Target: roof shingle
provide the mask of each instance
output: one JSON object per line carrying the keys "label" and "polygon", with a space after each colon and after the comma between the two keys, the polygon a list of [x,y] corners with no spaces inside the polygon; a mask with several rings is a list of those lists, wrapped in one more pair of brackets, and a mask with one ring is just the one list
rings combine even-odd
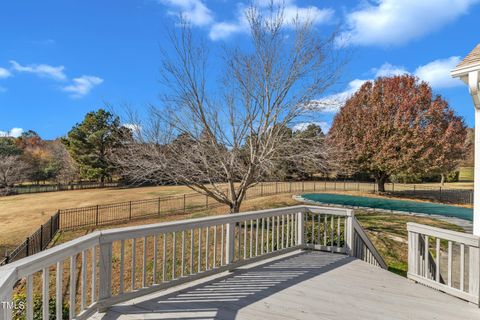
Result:
{"label": "roof shingle", "polygon": [[478,44],[461,62],[457,65],[456,69],[463,68],[474,65],[476,65],[480,64],[480,44]]}

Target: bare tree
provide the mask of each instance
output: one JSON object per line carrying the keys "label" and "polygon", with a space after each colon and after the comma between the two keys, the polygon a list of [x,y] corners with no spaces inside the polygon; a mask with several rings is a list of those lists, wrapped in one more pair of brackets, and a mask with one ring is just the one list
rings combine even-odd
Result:
{"label": "bare tree", "polygon": [[27,164],[23,161],[19,155],[0,155],[0,195],[8,195],[11,191],[12,187],[17,183],[22,181],[26,176],[28,169]]}
{"label": "bare tree", "polygon": [[58,183],[65,183],[67,184],[72,183],[79,178],[78,166],[69,153],[64,145],[61,140],[57,139],[49,143],[48,150],[51,155],[53,159],[53,165],[56,169],[55,176],[55,181]]}
{"label": "bare tree", "polygon": [[[123,151],[116,154],[116,162],[122,169],[122,174],[137,182],[158,182],[166,179],[186,186],[229,206],[232,213],[238,212],[248,189],[264,179],[272,172],[272,166],[288,154],[294,161],[307,158],[325,159],[326,151],[317,139],[313,139],[307,148],[304,136],[300,144],[286,129],[309,112],[309,103],[337,81],[343,63],[334,44],[334,35],[324,38],[319,36],[310,18],[298,16],[291,21],[285,19],[283,8],[272,5],[268,11],[252,7],[245,11],[251,34],[251,46],[249,50],[224,49],[222,76],[220,81],[216,81],[214,91],[209,85],[209,53],[205,42],[194,37],[188,23],[181,23],[180,27],[169,34],[173,50],[163,53],[161,78],[167,92],[162,96],[162,108],[152,107],[148,123],[135,122],[134,139],[126,142]],[[286,148],[296,152],[283,152]],[[324,163],[320,161],[316,164],[322,167]]]}

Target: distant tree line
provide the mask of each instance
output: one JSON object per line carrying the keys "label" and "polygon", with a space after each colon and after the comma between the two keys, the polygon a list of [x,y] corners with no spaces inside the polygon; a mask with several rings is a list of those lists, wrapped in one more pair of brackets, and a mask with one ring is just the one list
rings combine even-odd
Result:
{"label": "distant tree line", "polygon": [[50,183],[69,184],[78,181],[97,181],[101,184],[115,176],[114,164],[109,158],[115,147],[121,143],[120,137],[126,138],[130,130],[120,125],[119,117],[107,111],[100,109],[96,111],[87,113],[83,121],[73,127],[65,137],[52,140],[44,140],[34,131],[30,130],[23,133],[18,137],[0,137],[0,194],[7,194],[12,193],[16,184],[24,182],[34,184]]}

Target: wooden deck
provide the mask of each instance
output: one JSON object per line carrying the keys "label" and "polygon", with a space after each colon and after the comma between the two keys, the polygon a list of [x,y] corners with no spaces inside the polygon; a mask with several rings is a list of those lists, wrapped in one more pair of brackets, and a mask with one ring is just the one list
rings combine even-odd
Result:
{"label": "wooden deck", "polygon": [[480,309],[474,305],[418,284],[394,274],[345,255],[313,251],[296,252],[254,265],[243,267],[231,273],[225,273],[177,287],[114,306],[106,314],[96,314],[91,318],[104,320],[119,319],[260,319],[264,320],[277,319],[440,319],[480,319]]}

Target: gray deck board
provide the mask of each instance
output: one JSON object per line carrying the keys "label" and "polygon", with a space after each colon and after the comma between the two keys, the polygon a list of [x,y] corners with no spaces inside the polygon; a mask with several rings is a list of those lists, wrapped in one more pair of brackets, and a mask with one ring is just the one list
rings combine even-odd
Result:
{"label": "gray deck board", "polygon": [[112,307],[106,314],[96,314],[93,319],[111,320],[140,319],[284,319],[432,319],[446,320],[461,319],[480,319],[480,309],[474,305],[415,283],[397,275],[343,255],[308,251],[289,255],[261,265],[242,269],[235,272],[196,282],[190,285],[164,291]]}

